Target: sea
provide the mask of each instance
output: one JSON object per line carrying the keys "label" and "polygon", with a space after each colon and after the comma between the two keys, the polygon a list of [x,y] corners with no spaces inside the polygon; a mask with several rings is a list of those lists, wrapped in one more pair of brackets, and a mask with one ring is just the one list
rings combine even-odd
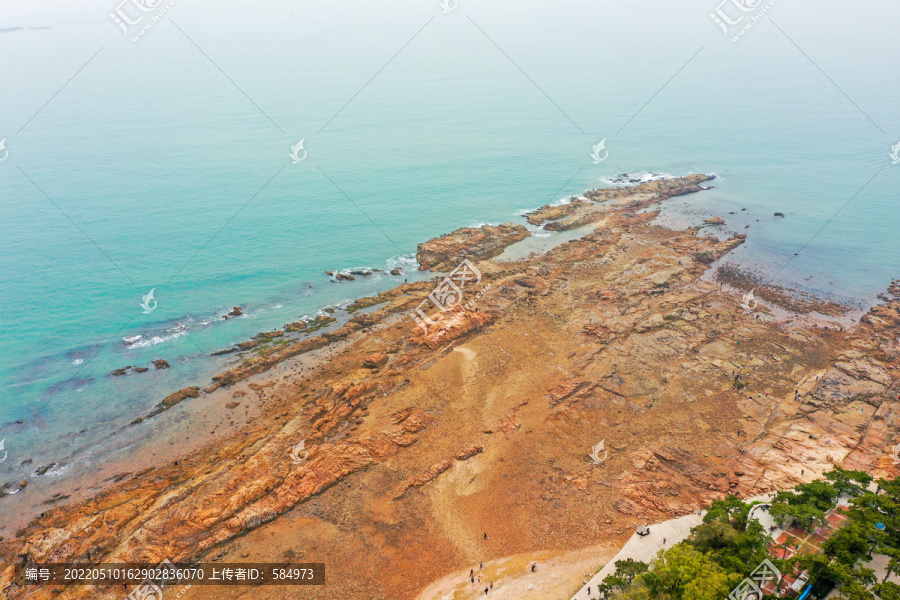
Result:
{"label": "sea", "polygon": [[[728,230],[749,236],[730,258],[777,284],[865,308],[900,274],[900,76],[895,45],[900,6],[884,2],[708,0],[626,2],[425,0],[247,3],[234,0],[76,0],[20,3],[4,0],[0,18],[0,429],[0,486],[28,477],[71,478],[101,460],[111,437],[174,390],[207,382],[239,358],[211,353],[403,282],[431,277],[416,270],[416,244],[460,227],[523,221],[521,212],[622,182],[696,173],[715,174],[711,190],[673,200],[664,209],[695,225],[711,215],[723,216]],[[339,283],[324,272],[376,269],[373,275]],[[150,370],[114,378],[109,372],[128,365]],[[149,365],[159,358],[171,365],[160,371]],[[242,316],[224,318],[237,305]]]}

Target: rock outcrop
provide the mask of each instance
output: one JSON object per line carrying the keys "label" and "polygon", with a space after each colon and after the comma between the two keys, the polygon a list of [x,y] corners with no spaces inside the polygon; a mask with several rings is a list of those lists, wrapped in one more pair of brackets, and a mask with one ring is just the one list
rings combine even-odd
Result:
{"label": "rock outcrop", "polygon": [[488,225],[477,228],[462,228],[445,235],[420,243],[417,248],[416,257],[420,270],[428,269],[438,272],[452,271],[465,257],[472,261],[488,259],[501,254],[506,247],[529,236],[530,232],[524,226],[510,223],[505,223],[497,226]]}

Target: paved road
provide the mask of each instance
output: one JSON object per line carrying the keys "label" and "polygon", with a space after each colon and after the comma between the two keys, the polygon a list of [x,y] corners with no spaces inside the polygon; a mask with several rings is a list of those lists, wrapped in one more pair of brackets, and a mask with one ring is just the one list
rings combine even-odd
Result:
{"label": "paved road", "polygon": [[[611,575],[615,572],[615,561],[629,558],[643,562],[649,563],[661,549],[670,547],[688,537],[691,529],[702,523],[702,516],[695,513],[648,526],[651,532],[643,537],[635,533],[612,560],[594,576],[573,596],[571,600],[586,600],[598,597],[598,586],[606,576]],[[774,524],[767,511],[757,508],[751,511],[751,516],[757,519],[766,528]],[[744,500],[747,504],[754,501],[767,502],[771,496],[763,495]],[[780,534],[781,530],[779,529],[772,533],[773,538]],[[587,589],[591,591],[590,596]]]}

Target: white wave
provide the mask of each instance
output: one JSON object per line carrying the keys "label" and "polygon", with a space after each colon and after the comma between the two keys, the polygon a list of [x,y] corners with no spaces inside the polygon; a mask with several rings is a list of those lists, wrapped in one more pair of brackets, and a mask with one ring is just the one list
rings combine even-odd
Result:
{"label": "white wave", "polygon": [[553,233],[545,230],[540,226],[533,225],[526,222],[524,225],[531,233],[533,237],[541,238],[545,238],[552,237]]}
{"label": "white wave", "polygon": [[417,270],[419,266],[414,254],[405,254],[398,256],[392,257],[386,260],[385,272],[389,274],[393,270],[399,268],[404,273]]}
{"label": "white wave", "polygon": [[[57,477],[63,475],[71,469],[73,465],[71,464],[58,464],[46,471],[43,475],[43,477]],[[32,477],[41,477],[35,473],[32,474]]]}
{"label": "white wave", "polygon": [[[565,205],[573,202],[573,197],[568,197],[556,201],[551,203],[547,205],[553,207]],[[523,209],[519,209],[514,212],[518,215],[524,217],[526,214],[534,212],[544,207],[542,206],[540,207],[529,208]],[[587,199],[582,196],[574,196],[574,200],[582,200],[586,201]]]}
{"label": "white wave", "polygon": [[71,364],[76,366],[81,364],[85,361],[84,360],[79,358],[74,360],[73,360]]}
{"label": "white wave", "polygon": [[467,226],[473,228],[481,228],[487,226],[498,226],[502,223],[496,222],[498,223],[484,222],[479,222],[472,225]]}
{"label": "white wave", "polygon": [[128,345],[133,348],[141,348],[153,346],[173,340],[188,334],[186,328],[174,332],[170,335],[155,335],[145,340],[142,336],[132,336],[140,339]]}
{"label": "white wave", "polygon": [[615,186],[637,185],[657,180],[672,178],[673,175],[666,173],[662,173],[643,171],[635,173],[621,173],[612,177],[601,177],[600,181],[608,185]]}
{"label": "white wave", "polygon": [[126,345],[132,345],[140,341],[143,337],[143,336],[139,334],[137,335],[124,337],[123,340]]}

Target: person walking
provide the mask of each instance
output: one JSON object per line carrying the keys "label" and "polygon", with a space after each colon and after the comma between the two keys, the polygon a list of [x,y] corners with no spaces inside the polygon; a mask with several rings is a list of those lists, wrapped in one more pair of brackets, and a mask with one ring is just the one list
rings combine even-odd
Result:
{"label": "person walking", "polygon": [[534,572],[536,571],[536,563],[533,563],[531,567],[531,571]]}
{"label": "person walking", "polygon": [[484,591],[486,596],[487,594],[488,596],[489,589],[486,587]]}
{"label": "person walking", "polygon": [[474,574],[474,569],[470,569],[470,576],[471,578]]}
{"label": "person walking", "polygon": [[486,532],[482,535],[484,535],[484,540],[487,540],[488,538],[488,536]]}

